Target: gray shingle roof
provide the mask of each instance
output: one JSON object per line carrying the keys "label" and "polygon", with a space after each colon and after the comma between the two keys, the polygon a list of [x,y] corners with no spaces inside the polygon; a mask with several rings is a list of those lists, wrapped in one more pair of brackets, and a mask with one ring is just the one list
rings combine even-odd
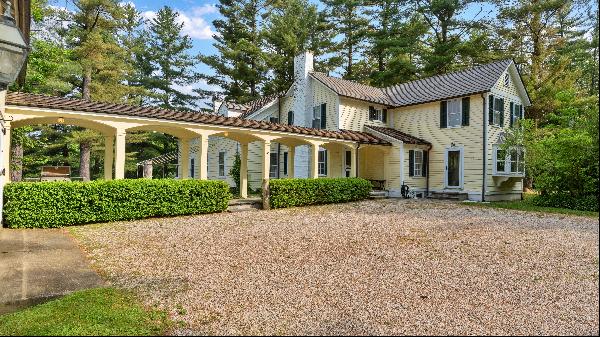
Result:
{"label": "gray shingle roof", "polygon": [[395,129],[377,126],[365,125],[366,131],[368,132],[372,130],[379,133],[396,140],[402,141],[402,142],[407,144],[426,145],[431,145],[430,142],[420,138],[415,137],[411,135]]}
{"label": "gray shingle roof", "polygon": [[513,61],[507,59],[450,73],[412,81],[385,88],[378,88],[361,84],[315,72],[310,75],[338,94],[342,96],[393,107],[407,106],[487,92],[496,84],[502,74]]}

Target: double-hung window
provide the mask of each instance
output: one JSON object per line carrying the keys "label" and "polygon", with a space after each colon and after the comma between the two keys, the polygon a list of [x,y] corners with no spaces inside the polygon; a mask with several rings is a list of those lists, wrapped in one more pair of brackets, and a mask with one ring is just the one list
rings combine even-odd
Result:
{"label": "double-hung window", "polygon": [[313,118],[312,127],[318,129],[326,129],[326,103],[324,103],[313,107]]}
{"label": "double-hung window", "polygon": [[493,95],[489,95],[489,115],[488,117],[490,125],[495,125],[503,127],[504,125],[504,98],[496,97]]}
{"label": "double-hung window", "polygon": [[318,175],[321,176],[327,176],[327,150],[326,150],[322,148],[319,149],[318,158]]}
{"label": "double-hung window", "polygon": [[428,156],[428,152],[420,149],[413,150],[409,150],[409,177],[426,177],[427,175]]}
{"label": "double-hung window", "polygon": [[269,177],[272,178],[277,178],[278,176],[278,167],[279,169],[278,160],[278,153],[276,152],[271,152],[270,155],[270,168]]}
{"label": "double-hung window", "polygon": [[222,151],[220,151],[218,157],[218,176],[221,177],[225,177],[225,157],[226,153]]}
{"label": "double-hung window", "polygon": [[294,125],[294,112],[290,110],[289,112],[288,110],[288,119],[287,124],[290,125]]}
{"label": "double-hung window", "polygon": [[385,109],[377,108],[373,106],[369,106],[369,121],[377,121],[385,123],[387,123],[387,109]]}
{"label": "double-hung window", "polygon": [[511,148],[507,151],[503,149],[499,146],[494,146],[494,175],[512,175],[521,176],[524,174],[525,168],[524,153],[523,149],[519,147]]}
{"label": "double-hung window", "polygon": [[448,101],[447,102],[447,113],[448,127],[453,128],[460,127],[462,123],[462,105],[460,99],[453,99]]}
{"label": "double-hung window", "polygon": [[523,106],[520,104],[515,103],[511,102],[510,105],[510,126],[512,127],[517,124],[518,121],[523,118]]}
{"label": "double-hung window", "polygon": [[417,176],[422,176],[423,162],[423,151],[418,150],[414,152],[414,175]]}

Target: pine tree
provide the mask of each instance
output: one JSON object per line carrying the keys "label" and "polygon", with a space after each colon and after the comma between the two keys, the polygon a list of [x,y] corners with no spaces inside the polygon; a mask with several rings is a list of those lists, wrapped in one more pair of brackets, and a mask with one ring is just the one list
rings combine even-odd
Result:
{"label": "pine tree", "polygon": [[336,28],[341,40],[338,45],[337,51],[343,60],[343,78],[351,80],[360,80],[360,78],[355,72],[355,64],[361,57],[364,46],[367,33],[368,20],[364,15],[364,0],[322,0],[326,7],[326,12],[330,21]]}
{"label": "pine tree", "polygon": [[148,56],[154,69],[151,73],[149,81],[146,85],[158,97],[157,104],[163,108],[187,110],[196,107],[197,95],[183,92],[179,87],[184,87],[195,83],[198,78],[198,74],[194,68],[194,58],[188,53],[193,46],[190,37],[186,35],[182,35],[183,23],[178,23],[178,13],[166,5],[159,10],[155,18],[151,19],[149,23],[149,37]]}
{"label": "pine tree", "polygon": [[81,89],[82,98],[106,101],[123,101],[127,95],[128,87],[122,82],[131,67],[126,61],[127,57],[122,47],[118,43],[116,37],[122,17],[122,10],[117,0],[74,0],[75,12],[68,14],[68,27],[63,33],[66,37],[69,44],[74,50],[74,60],[80,64],[82,70]]}
{"label": "pine tree", "polygon": [[265,25],[263,36],[265,40],[268,68],[272,70],[272,76],[265,85],[264,94],[270,94],[282,92],[288,89],[293,82],[294,78],[293,68],[295,56],[304,51],[313,51],[316,60],[320,60],[315,65],[316,70],[326,72],[334,69],[330,59],[320,59],[330,52],[334,46],[331,26],[325,21],[323,13],[319,13],[317,7],[306,0],[289,0],[274,7]]}
{"label": "pine tree", "polygon": [[[199,55],[199,60],[213,69],[215,75],[205,74],[200,77],[210,85],[216,85],[223,89],[222,95],[226,99],[244,103],[260,97],[262,88],[266,78],[268,69],[266,65],[262,34],[262,17],[267,14],[269,0],[221,0],[217,6],[222,17],[213,22],[216,32],[214,46],[218,51],[216,55]],[[199,94],[205,98],[216,93],[198,89]]]}
{"label": "pine tree", "polygon": [[366,12],[372,19],[368,35],[369,47],[366,53],[372,59],[375,66],[369,74],[369,84],[381,87],[388,86],[408,81],[416,78],[419,71],[418,56],[422,53],[423,47],[421,41],[425,36],[428,29],[421,15],[414,13],[415,6],[412,2],[392,0],[374,1],[371,9]]}

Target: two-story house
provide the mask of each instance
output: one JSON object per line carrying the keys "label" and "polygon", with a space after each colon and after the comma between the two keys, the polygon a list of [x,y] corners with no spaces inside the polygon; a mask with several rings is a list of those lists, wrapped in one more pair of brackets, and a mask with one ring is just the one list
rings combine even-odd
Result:
{"label": "two-story house", "polygon": [[[404,184],[421,196],[455,194],[473,200],[501,200],[521,198],[524,169],[522,152],[517,149],[505,152],[498,146],[502,140],[502,134],[524,116],[524,107],[530,106],[530,100],[513,60],[504,60],[451,73],[409,82],[385,88],[376,88],[313,71],[313,54],[307,52],[296,56],[294,65],[295,81],[287,92],[267,97],[245,104],[215,101],[215,113],[226,116],[343,132],[347,130],[367,132],[390,143],[391,145],[358,145],[354,152],[342,145],[325,145],[319,149],[317,158],[311,158],[309,146],[301,145],[292,147],[275,142],[271,143],[270,160],[270,178],[297,177],[308,177],[311,160],[318,160],[318,175],[324,177],[345,177],[353,174],[370,180],[393,196],[400,196]],[[224,137],[209,137],[208,173],[209,179],[223,179],[234,185],[229,172],[239,148],[237,141]],[[248,178],[249,186],[254,189],[261,187],[261,150],[259,144],[249,143]],[[191,172],[194,176],[194,164],[190,162]]]}

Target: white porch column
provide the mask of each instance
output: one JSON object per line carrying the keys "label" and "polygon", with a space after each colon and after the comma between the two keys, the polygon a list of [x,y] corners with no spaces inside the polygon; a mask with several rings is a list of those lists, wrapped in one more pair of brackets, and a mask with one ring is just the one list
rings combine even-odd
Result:
{"label": "white porch column", "polygon": [[109,136],[105,136],[105,143],[104,166],[104,180],[113,180],[113,173],[114,151],[114,135]]}
{"label": "white porch column", "polygon": [[190,177],[190,171],[189,167],[190,161],[189,154],[190,156],[190,139],[184,138],[180,138],[179,140],[180,174],[180,179],[186,179]]}
{"label": "white porch column", "polygon": [[126,131],[122,129],[118,129],[116,133],[115,148],[115,179],[124,179],[125,169],[125,165],[126,151],[125,147],[126,143]]}
{"label": "white porch column", "polygon": [[248,197],[248,172],[247,168],[248,168],[247,162],[248,158],[248,143],[240,143],[240,162],[241,160],[240,169],[240,197],[244,199]]}
{"label": "white porch column", "polygon": [[350,177],[357,177],[357,159],[356,161],[357,155],[357,151],[356,147],[350,147],[351,158],[350,167]]}
{"label": "white porch column", "polygon": [[271,144],[270,140],[265,140],[263,141],[262,142],[262,166],[262,177],[263,181],[265,180],[269,180],[270,176],[270,150]]}
{"label": "white porch column", "polygon": [[289,146],[288,155],[288,163],[287,167],[288,177],[290,178],[294,178],[295,158],[295,146]]}
{"label": "white porch column", "polygon": [[198,159],[199,163],[196,165],[199,165],[199,179],[203,180],[207,180],[208,178],[208,135],[204,134],[198,138],[198,143],[199,149],[198,154]]}
{"label": "white porch column", "polygon": [[318,160],[319,148],[319,144],[315,143],[314,143],[310,145],[311,159],[310,163],[309,178],[318,178]]}

